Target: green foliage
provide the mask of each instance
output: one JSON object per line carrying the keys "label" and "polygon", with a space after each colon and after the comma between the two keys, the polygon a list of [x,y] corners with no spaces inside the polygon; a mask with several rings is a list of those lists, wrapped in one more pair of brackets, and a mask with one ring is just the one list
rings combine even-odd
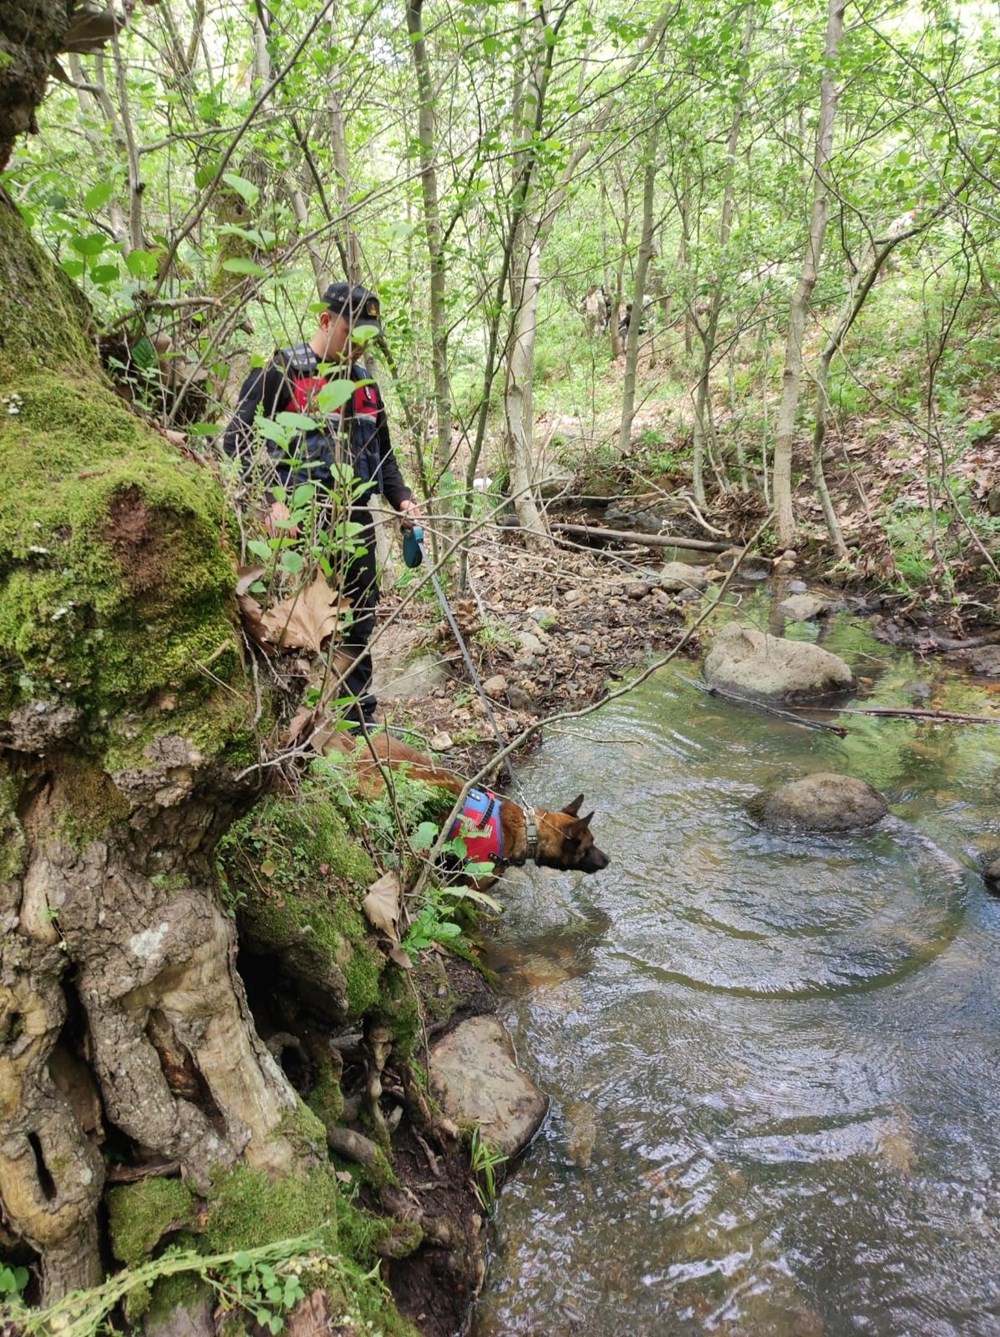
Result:
{"label": "green foliage", "polygon": [[473,1130],[470,1143],[470,1164],[474,1177],[477,1196],[483,1209],[487,1215],[492,1215],[495,1209],[498,1189],[498,1172],[506,1163],[507,1158],[500,1152],[498,1148],[482,1135],[481,1128],[477,1125]]}

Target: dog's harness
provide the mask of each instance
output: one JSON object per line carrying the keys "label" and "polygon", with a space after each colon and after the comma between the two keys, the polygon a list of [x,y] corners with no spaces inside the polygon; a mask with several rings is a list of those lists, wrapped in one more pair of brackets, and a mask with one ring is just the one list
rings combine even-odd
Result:
{"label": "dog's harness", "polygon": [[[504,859],[503,836],[500,814],[502,799],[492,791],[478,786],[470,790],[462,810],[452,825],[447,838],[451,840],[460,837],[465,841],[467,860],[474,862],[490,862],[497,864],[514,861]],[[526,853],[523,862],[534,861],[538,851],[538,834],[533,812],[523,809],[526,823]]]}

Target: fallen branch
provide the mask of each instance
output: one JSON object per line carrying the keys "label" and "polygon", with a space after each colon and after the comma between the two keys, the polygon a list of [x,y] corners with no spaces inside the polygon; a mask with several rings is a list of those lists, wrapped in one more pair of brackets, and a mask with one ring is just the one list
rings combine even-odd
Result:
{"label": "fallen branch", "polygon": [[910,718],[938,722],[973,724],[987,724],[1000,725],[1000,716],[978,716],[946,711],[938,711],[915,708],[845,708],[840,711],[830,708],[832,713],[886,717]]}
{"label": "fallen branch", "polygon": [[724,543],[664,534],[647,534],[634,531],[618,530],[560,522],[553,522],[550,527],[553,532],[611,541],[627,542],[656,547],[674,547],[711,552],[727,552],[735,546],[731,543]]}
{"label": "fallen branch", "polygon": [[[1000,725],[1000,715],[994,716],[969,715],[956,712],[930,710],[917,708],[901,708],[825,707],[809,705],[808,709],[816,713],[924,720],[938,723],[985,724]],[[806,718],[793,712],[780,709],[753,698],[747,698],[678,674],[679,678],[689,685],[708,694],[742,705],[749,706],[807,728],[832,732],[845,738],[848,732],[845,728]]]}
{"label": "fallen branch", "polygon": [[725,691],[717,687],[688,678],[678,673],[679,678],[689,685],[712,696],[742,705],[748,706],[808,729],[831,732],[840,737],[847,737],[848,730],[842,727],[802,717],[793,712],[770,706],[760,700],[743,697],[737,694]]}

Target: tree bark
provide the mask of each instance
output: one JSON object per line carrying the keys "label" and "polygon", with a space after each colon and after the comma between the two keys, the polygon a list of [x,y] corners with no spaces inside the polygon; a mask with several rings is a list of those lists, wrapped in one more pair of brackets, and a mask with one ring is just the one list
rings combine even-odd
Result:
{"label": "tree bark", "polygon": [[421,168],[420,173],[429,264],[429,311],[436,425],[435,464],[440,475],[451,467],[451,395],[448,366],[445,259],[442,235],[436,161],[435,102],[422,16],[423,0],[408,0],[406,15],[418,90],[418,136]]}
{"label": "tree bark", "polygon": [[808,238],[802,272],[790,304],[789,319],[781,400],[777,417],[773,469],[773,491],[779,547],[786,548],[793,546],[796,530],[792,496],[792,459],[803,366],[803,342],[810,299],[817,280],[826,226],[829,199],[828,172],[832,154],[834,123],[838,93],[835,80],[836,66],[843,29],[845,0],[829,0],[828,17],[821,84],[819,119],[812,176],[813,202]]}

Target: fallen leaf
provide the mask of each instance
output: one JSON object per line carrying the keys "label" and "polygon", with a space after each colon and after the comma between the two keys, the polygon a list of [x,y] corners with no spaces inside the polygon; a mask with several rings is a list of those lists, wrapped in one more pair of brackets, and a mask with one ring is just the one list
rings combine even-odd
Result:
{"label": "fallen leaf", "polygon": [[266,569],[262,563],[253,565],[237,567],[236,572],[237,577],[236,592],[238,596],[246,595],[253,584],[262,577]]}
{"label": "fallen leaf", "polygon": [[405,970],[413,970],[412,962],[407,952],[398,946],[394,946],[389,953],[389,959]]}
{"label": "fallen leaf", "polygon": [[273,648],[269,643],[267,634],[263,619],[263,611],[259,603],[250,596],[245,594],[238,599],[247,635],[268,654],[274,654]]}
{"label": "fallen leaf", "polygon": [[350,603],[329,587],[321,573],[318,572],[311,583],[263,614],[262,621],[270,641],[282,648],[307,648],[318,654],[322,651],[324,641],[334,634],[350,607]]}
{"label": "fallen leaf", "polygon": [[394,873],[388,872],[370,886],[362,907],[366,916],[372,925],[386,934],[394,944],[399,944],[398,923],[401,905],[402,893],[400,882]]}

